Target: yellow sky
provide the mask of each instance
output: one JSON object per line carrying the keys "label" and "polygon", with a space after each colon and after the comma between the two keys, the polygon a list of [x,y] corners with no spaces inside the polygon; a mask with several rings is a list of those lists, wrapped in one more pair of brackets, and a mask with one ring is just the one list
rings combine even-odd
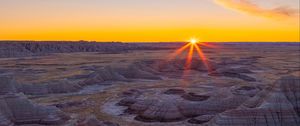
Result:
{"label": "yellow sky", "polygon": [[66,0],[26,0],[4,0],[0,2],[0,40],[84,40],[107,41],[141,42],[176,41],[185,41],[195,37],[202,41],[222,42],[227,41],[267,41],[271,42],[278,41],[300,41],[299,20],[298,5],[299,0],[286,0],[289,2],[281,2],[281,0],[269,0],[269,2],[258,3],[256,0],[241,0],[242,2],[236,3],[235,0],[136,0],[92,0],[88,1],[82,0],[73,0],[73,2]]}

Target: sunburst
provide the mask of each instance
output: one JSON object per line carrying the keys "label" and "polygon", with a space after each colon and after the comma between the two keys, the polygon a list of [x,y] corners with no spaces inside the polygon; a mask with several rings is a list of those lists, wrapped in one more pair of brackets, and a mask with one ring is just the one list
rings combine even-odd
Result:
{"label": "sunburst", "polygon": [[186,58],[184,69],[183,76],[185,76],[191,68],[193,58],[194,54],[195,51],[197,55],[198,53],[199,60],[201,60],[206,68],[208,72],[211,72],[211,65],[209,63],[207,58],[205,54],[202,50],[202,47],[215,48],[217,47],[215,45],[204,42],[197,41],[199,40],[194,38],[193,39],[189,39],[191,40],[186,44],[178,49],[174,52],[169,60],[173,60],[177,56],[181,54],[185,51],[188,51]]}

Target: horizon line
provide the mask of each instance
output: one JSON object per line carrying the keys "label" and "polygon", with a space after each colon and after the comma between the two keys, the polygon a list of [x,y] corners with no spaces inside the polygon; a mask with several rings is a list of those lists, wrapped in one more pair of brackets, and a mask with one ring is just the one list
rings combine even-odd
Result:
{"label": "horizon line", "polygon": [[[0,42],[77,42],[98,43],[184,43],[189,41],[104,41],[86,40],[0,40]],[[300,43],[300,41],[202,41],[200,42],[215,43]]]}

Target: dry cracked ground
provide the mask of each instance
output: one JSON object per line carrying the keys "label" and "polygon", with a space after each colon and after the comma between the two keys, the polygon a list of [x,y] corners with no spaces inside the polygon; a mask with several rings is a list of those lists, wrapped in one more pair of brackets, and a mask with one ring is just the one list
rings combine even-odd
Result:
{"label": "dry cracked ground", "polygon": [[221,45],[216,49],[204,48],[211,70],[209,71],[196,55],[192,61],[192,66],[188,71],[184,71],[185,59],[185,54],[172,60],[166,60],[174,50],[134,50],[122,53],[100,53],[94,52],[60,53],[42,56],[11,58],[0,58],[0,126],[11,126],[15,125],[30,126],[50,125],[67,126],[174,126],[192,126],[196,125],[221,126],[300,126],[300,46],[296,44],[292,45],[284,45],[268,44],[264,45],[256,44],[245,45],[239,44],[236,45]]}

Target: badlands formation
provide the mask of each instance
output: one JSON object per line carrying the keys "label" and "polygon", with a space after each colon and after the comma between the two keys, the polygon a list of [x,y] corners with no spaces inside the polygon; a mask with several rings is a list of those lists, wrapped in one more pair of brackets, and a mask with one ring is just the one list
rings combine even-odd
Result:
{"label": "badlands formation", "polygon": [[25,42],[21,43],[0,43],[0,126],[42,126],[46,125],[55,126],[189,126],[199,125],[210,126],[300,126],[300,45],[296,43],[279,44],[241,44],[237,43],[217,44],[217,49],[203,48],[209,68],[195,55],[190,68],[186,70],[185,65],[186,53],[169,60],[170,55],[183,44],[165,44],[159,43],[155,44],[93,43],[86,43],[82,42],[77,44],[65,43],[34,43]]}

